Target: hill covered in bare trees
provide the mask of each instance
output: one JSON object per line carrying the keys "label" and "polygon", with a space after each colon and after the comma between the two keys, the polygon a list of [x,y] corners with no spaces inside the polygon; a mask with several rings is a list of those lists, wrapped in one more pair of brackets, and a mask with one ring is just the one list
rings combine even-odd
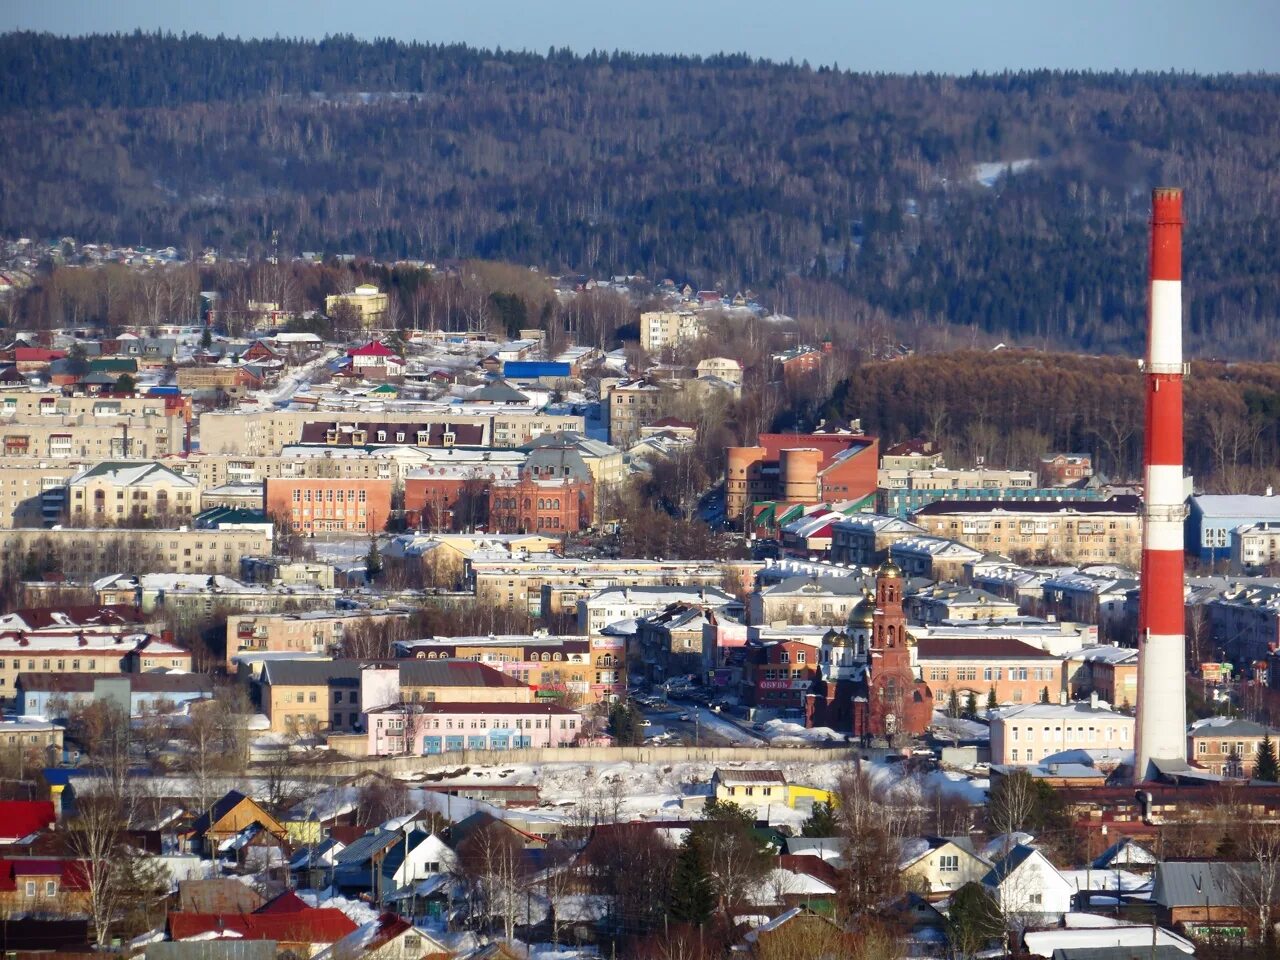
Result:
{"label": "hill covered in bare trees", "polygon": [[874,316],[917,331],[960,326],[1000,337],[1096,350],[1134,350],[1142,327],[1147,190],[1160,182],[1188,190],[1189,342],[1202,356],[1270,353],[1280,328],[1275,147],[1280,129],[1280,80],[1270,77],[1037,72],[967,77],[874,75],[735,57],[535,54],[334,38],[320,42],[133,35],[71,38],[15,33],[0,42],[0,228],[9,233],[264,252],[276,235],[282,249],[426,258],[481,257],[580,273],[670,275],[706,287],[773,289],[782,308],[857,322]]}

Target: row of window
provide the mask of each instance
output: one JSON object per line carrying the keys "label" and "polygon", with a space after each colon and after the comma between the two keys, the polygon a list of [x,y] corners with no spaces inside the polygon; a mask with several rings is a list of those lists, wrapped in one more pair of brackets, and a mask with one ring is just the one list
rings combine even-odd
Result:
{"label": "row of window", "polygon": [[[352,489],[346,490],[329,488],[315,491],[314,502],[367,502],[367,491],[363,489],[358,490]],[[295,488],[292,492],[292,500],[296,503],[304,502],[309,503],[313,502],[313,490],[308,488],[304,490]]]}
{"label": "row of window", "polygon": [[[1061,739],[1067,741],[1098,742],[1099,729],[1093,726],[1077,726],[1067,725],[1059,731],[1047,725],[1042,728],[1042,738],[1047,741]],[[1115,727],[1105,727],[1105,740],[1109,743],[1116,739],[1126,743],[1129,738],[1129,726],[1121,726],[1118,732]],[[1027,741],[1034,741],[1036,737],[1036,727],[1021,728],[1012,725],[1009,729],[1011,742],[1018,742],[1025,731]]]}

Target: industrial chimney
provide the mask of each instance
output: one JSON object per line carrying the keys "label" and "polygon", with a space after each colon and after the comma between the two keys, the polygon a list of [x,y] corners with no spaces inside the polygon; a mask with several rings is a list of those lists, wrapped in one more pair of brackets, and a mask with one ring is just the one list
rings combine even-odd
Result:
{"label": "industrial chimney", "polygon": [[1145,367],[1146,408],[1144,449],[1145,503],[1140,591],[1137,726],[1134,780],[1140,782],[1158,777],[1157,761],[1167,769],[1186,765],[1184,604],[1183,379],[1181,280],[1182,191],[1176,188],[1157,188],[1152,195],[1148,345]]}

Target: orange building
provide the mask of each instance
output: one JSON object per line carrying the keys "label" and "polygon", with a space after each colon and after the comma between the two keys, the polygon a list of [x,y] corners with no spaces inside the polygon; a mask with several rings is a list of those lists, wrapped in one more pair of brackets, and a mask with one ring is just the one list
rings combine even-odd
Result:
{"label": "orange building", "polygon": [[268,478],[265,482],[265,510],[269,516],[288,520],[293,530],[306,534],[319,533],[363,533],[381,531],[385,526],[391,510],[392,480],[347,478],[335,479],[300,478]]}
{"label": "orange building", "polygon": [[796,503],[813,503],[862,499],[875,494],[879,453],[878,439],[849,431],[819,432],[808,434],[760,434],[757,446],[727,448],[726,511],[730,518],[740,518],[751,503],[774,500]]}
{"label": "orange building", "polygon": [[916,661],[922,677],[934,691],[938,703],[946,703],[954,689],[962,707],[971,692],[980,706],[985,706],[991,690],[999,704],[1033,704],[1039,702],[1047,690],[1050,702],[1057,702],[1065,686],[1065,665],[1063,659],[1015,638],[1005,636],[962,639],[922,638],[916,644]]}

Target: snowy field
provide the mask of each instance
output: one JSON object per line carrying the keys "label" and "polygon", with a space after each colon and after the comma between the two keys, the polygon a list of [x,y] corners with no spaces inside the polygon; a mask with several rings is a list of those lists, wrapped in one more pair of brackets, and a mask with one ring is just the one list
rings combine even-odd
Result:
{"label": "snowy field", "polygon": [[1011,161],[994,161],[977,163],[972,166],[971,176],[976,182],[986,187],[991,188],[995,186],[1000,177],[1010,172],[1014,174],[1023,172],[1035,164],[1035,159],[1025,158]]}

